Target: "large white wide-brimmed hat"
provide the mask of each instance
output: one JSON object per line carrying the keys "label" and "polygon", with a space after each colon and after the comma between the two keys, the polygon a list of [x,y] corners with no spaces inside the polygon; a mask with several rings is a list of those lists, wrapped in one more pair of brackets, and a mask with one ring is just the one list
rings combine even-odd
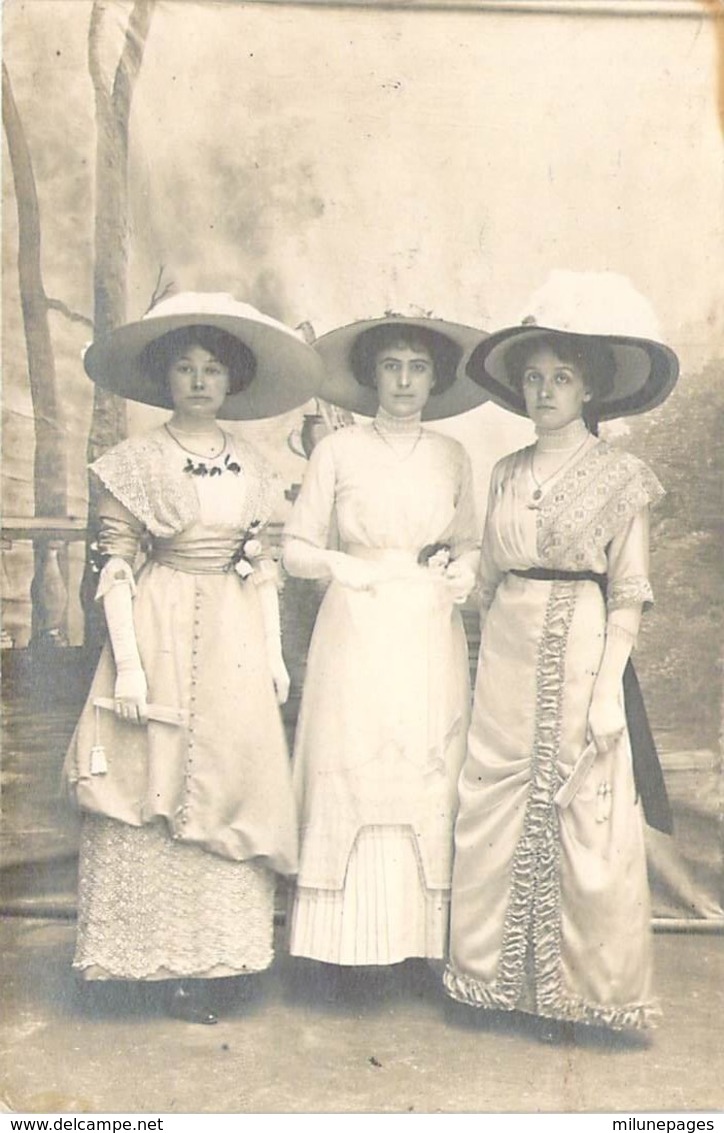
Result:
{"label": "large white wide-brimmed hat", "polygon": [[677,380],[679,365],[676,354],[662,342],[657,319],[651,305],[624,276],[611,272],[577,272],[558,270],[552,272],[546,282],[531,298],[525,309],[520,325],[505,328],[493,333],[473,351],[468,363],[468,374],[487,391],[494,402],[522,416],[527,414],[519,383],[508,364],[512,346],[527,341],[549,340],[552,348],[559,337],[605,343],[612,353],[615,364],[610,389],[599,393],[595,403],[596,415],[602,420],[641,413],[658,405],[669,395]]}
{"label": "large white wide-brimmed hat", "polygon": [[431,420],[452,417],[474,408],[488,400],[488,394],[466,374],[466,364],[472,351],[486,336],[482,330],[432,317],[389,313],[381,317],[361,320],[336,329],[320,337],[315,343],[315,348],[325,362],[326,374],[320,392],[323,399],[361,415],[374,417],[378,408],[377,389],[358,380],[353,369],[352,350],[358,339],[368,331],[378,327],[398,326],[404,330],[419,328],[445,339],[456,348],[459,356],[456,362],[454,380],[439,392],[433,391],[422,413],[423,420]]}
{"label": "large white wide-brimmed hat", "polygon": [[164,383],[154,382],[139,364],[144,350],[150,343],[175,330],[191,326],[208,326],[222,330],[242,342],[254,355],[256,370],[249,385],[227,397],[219,413],[221,419],[246,420],[275,416],[298,407],[318,393],[323,371],[319,356],[301,335],[275,319],[225,293],[182,292],[161,300],[139,320],[120,327],[90,345],[84,353],[84,365],[87,373],[97,384],[123,397],[162,408],[173,408],[169,391]]}

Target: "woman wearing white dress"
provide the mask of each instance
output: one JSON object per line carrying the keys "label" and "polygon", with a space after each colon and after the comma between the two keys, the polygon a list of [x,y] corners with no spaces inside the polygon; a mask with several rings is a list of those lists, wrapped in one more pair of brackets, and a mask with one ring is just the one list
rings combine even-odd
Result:
{"label": "woman wearing white dress", "polygon": [[261,416],[292,408],[314,393],[321,371],[317,355],[288,328],[226,295],[183,293],[159,302],[145,317],[92,344],[84,359],[91,378],[125,397],[174,410],[166,424],[114,446],[90,467],[101,487],[99,549],[103,560],[97,597],[103,603],[109,636],[66,759],[65,778],[83,817],[79,871],[78,938],[73,967],[83,980],[163,981],[169,1012],[191,1022],[216,1022],[212,992],[221,978],[261,971],[271,964],[275,875],[294,875],[297,863],[297,828],[288,755],[278,705],[285,700],[289,684],[281,649],[275,564],[268,558],[263,535],[276,495],[276,474],[250,444],[224,430],[216,420]]}
{"label": "woman wearing white dress", "polygon": [[322,397],[374,420],[340,430],[323,439],[314,450],[298,500],[285,529],[284,564],[292,575],[330,580],[311,643],[295,744],[293,771],[301,825],[300,869],[291,922],[291,954],[342,966],[390,965],[412,957],[443,958],[446,945],[456,781],[463,756],[469,709],[469,667],[465,636],[458,607],[473,586],[478,543],[467,454],[454,439],[424,428],[421,419],[448,416],[481,403],[486,396],[463,372],[464,361],[483,333],[437,320],[391,316],[338,329],[317,342],[329,375]]}
{"label": "woman wearing white dress", "polygon": [[529,324],[494,333],[471,357],[468,370],[500,405],[531,418],[538,434],[535,443],[502,459],[492,473],[478,584],[483,620],[479,665],[467,755],[460,781],[460,812],[456,823],[450,957],[445,983],[450,996],[477,1007],[528,1013],[565,1024],[586,1023],[619,1029],[647,1027],[656,1012],[651,985],[650,918],[640,794],[655,823],[667,826],[666,798],[656,797],[658,766],[632,763],[632,678],[627,666],[643,610],[653,601],[648,576],[648,509],[664,492],[643,462],[597,437],[596,420],[642,412],[660,403],[672,389],[678,372],[677,359],[650,329],[648,305],[619,277],[557,273],[537,297]]}

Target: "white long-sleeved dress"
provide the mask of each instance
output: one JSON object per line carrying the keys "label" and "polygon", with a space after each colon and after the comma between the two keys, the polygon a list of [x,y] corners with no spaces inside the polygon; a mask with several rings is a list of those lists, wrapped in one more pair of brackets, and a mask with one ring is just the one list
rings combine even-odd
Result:
{"label": "white long-sleeved dress", "polygon": [[291,953],[338,964],[390,964],[415,956],[441,957],[445,954],[457,777],[463,756],[469,711],[469,669],[466,640],[460,615],[441,579],[416,561],[422,547],[440,541],[449,543],[455,557],[477,547],[468,457],[457,441],[425,429],[402,456],[385,441],[383,422],[340,430],[322,440],[314,452],[285,535],[325,549],[336,525],[341,549],[367,560],[399,565],[400,577],[362,593],[331,582],[319,612],[310,649],[295,744],[293,772],[301,825],[300,868],[291,927]]}

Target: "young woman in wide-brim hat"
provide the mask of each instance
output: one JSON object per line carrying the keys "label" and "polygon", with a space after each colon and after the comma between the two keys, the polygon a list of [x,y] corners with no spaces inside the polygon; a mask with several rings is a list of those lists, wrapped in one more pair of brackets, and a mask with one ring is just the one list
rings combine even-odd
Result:
{"label": "young woman in wide-brim hat", "polygon": [[275,878],[297,870],[297,827],[285,738],[278,706],[286,697],[289,685],[280,645],[276,568],[264,547],[264,531],[276,499],[276,476],[250,444],[230,435],[216,420],[253,418],[291,409],[315,394],[321,374],[318,356],[287,327],[224,294],[184,293],[162,300],[143,318],[92,344],[83,358],[90,378],[120,395],[173,410],[165,425],[116,445],[90,467],[100,486],[100,574],[97,598],[103,602],[109,636],[68,754],[64,778],[82,814],[76,971],[86,980],[163,981],[170,1013],[193,1022],[215,1022],[213,996],[220,979],[260,971],[271,963]]}
{"label": "young woman in wide-brim hat", "polygon": [[500,406],[530,417],[537,428],[535,443],[500,460],[492,473],[478,584],[482,615],[482,639],[467,757],[461,773],[452,897],[450,961],[444,980],[450,996],[474,1007],[525,1012],[545,1019],[542,1038],[568,1033],[575,1022],[619,1029],[648,1027],[657,1012],[651,985],[650,910],[644,847],[642,803],[649,822],[670,831],[670,814],[635,680],[628,663],[643,610],[653,601],[648,576],[648,510],[664,492],[653,473],[638,459],[597,437],[597,420],[644,412],[659,404],[672,390],[679,368],[674,353],[660,342],[648,305],[621,276],[556,272],[538,295],[526,323],[494,333],[472,354],[467,371]]}
{"label": "young woman in wide-brim hat", "polygon": [[390,315],[337,329],[316,342],[328,370],[320,395],[369,419],[325,437],[313,452],[294,511],[285,528],[284,566],[294,575],[331,580],[316,621],[309,655],[293,758],[301,831],[300,869],[291,920],[291,954],[351,970],[391,965],[413,957],[443,958],[446,946],[456,781],[463,755],[469,708],[469,670],[465,636],[458,608],[473,584],[478,542],[467,453],[454,439],[423,427],[422,420],[450,416],[486,401],[485,392],[464,373],[465,361],[484,332],[435,319]]}

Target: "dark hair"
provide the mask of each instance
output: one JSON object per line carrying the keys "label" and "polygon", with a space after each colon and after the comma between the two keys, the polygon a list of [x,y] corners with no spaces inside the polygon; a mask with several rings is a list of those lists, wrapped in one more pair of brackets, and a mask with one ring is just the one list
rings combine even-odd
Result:
{"label": "dark hair", "polygon": [[564,363],[577,366],[591,394],[591,400],[584,405],[582,413],[584,421],[594,435],[598,434],[599,405],[613,390],[616,358],[609,344],[580,336],[569,335],[562,332],[544,332],[512,342],[507,352],[506,367],[511,385],[522,397],[522,381],[526,365],[533,354],[542,347],[547,347]]}
{"label": "dark hair", "polygon": [[462,350],[454,341],[443,334],[425,327],[412,326],[396,323],[385,323],[361,332],[354,341],[349,354],[350,367],[356,380],[362,385],[375,388],[376,363],[379,352],[384,349],[405,347],[414,350],[423,350],[429,354],[433,362],[435,382],[431,391],[433,395],[441,393],[454,383]]}
{"label": "dark hair", "polygon": [[192,346],[197,345],[208,351],[229,371],[229,394],[235,394],[246,388],[253,380],[256,370],[256,359],[254,354],[241,340],[217,327],[201,324],[183,327],[169,332],[147,344],[139,357],[139,369],[159,386],[164,386],[167,379],[169,368],[179,354]]}

